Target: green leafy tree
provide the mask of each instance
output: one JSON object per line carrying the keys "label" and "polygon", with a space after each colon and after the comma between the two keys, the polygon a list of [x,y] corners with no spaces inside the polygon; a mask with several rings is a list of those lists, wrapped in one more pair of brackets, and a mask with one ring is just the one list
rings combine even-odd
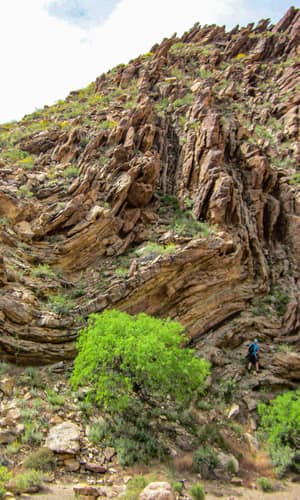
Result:
{"label": "green leafy tree", "polygon": [[204,383],[209,371],[209,365],[207,361],[195,357],[192,349],[183,347],[186,341],[183,326],[174,321],[157,319],[144,314],[134,316],[115,310],[108,310],[100,314],[92,314],[89,319],[88,326],[81,331],[77,345],[78,354],[75,360],[71,383],[75,389],[82,385],[90,385],[89,397],[110,412],[117,412],[122,411],[129,407],[135,400],[144,401],[152,397],[169,397],[178,403],[187,404],[195,394],[195,392],[204,390]]}
{"label": "green leafy tree", "polygon": [[267,405],[262,403],[258,407],[258,412],[261,417],[261,430],[267,442],[273,462],[280,474],[292,466],[300,471],[300,390],[290,391],[278,396]]}

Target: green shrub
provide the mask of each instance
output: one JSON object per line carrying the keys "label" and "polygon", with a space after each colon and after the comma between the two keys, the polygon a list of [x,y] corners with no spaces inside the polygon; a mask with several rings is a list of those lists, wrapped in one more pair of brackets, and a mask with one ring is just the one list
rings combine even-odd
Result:
{"label": "green shrub", "polygon": [[154,107],[155,110],[159,116],[163,116],[164,112],[166,112],[168,108],[169,104],[169,102],[168,98],[163,98],[156,103]]}
{"label": "green shrub", "polygon": [[105,120],[99,123],[100,127],[106,129],[110,129],[114,128],[117,124],[117,122],[110,120]]}
{"label": "green shrub", "polygon": [[73,304],[68,297],[64,295],[59,294],[57,295],[53,295],[49,297],[49,304],[50,306],[52,311],[58,314],[64,314],[69,313],[72,308],[73,308]]}
{"label": "green shrub", "polygon": [[203,390],[206,377],[209,372],[209,364],[205,360],[196,358],[191,349],[181,347],[185,341],[184,328],[179,323],[168,320],[160,320],[144,314],[134,316],[115,310],[108,310],[101,314],[92,314],[89,318],[88,326],[81,331],[77,344],[78,354],[75,360],[71,383],[76,390],[81,385],[89,385],[89,397],[109,411],[118,412],[125,410],[134,402],[134,407],[137,400],[144,401],[154,394],[164,398],[168,396],[178,402],[187,404],[196,392]]}
{"label": "green shrub", "polygon": [[230,378],[232,379],[223,379],[219,381],[218,388],[218,395],[220,399],[226,401],[224,402],[228,404],[232,402],[235,392],[236,394],[237,388],[237,383],[234,379]]}
{"label": "green shrub", "polygon": [[32,276],[36,277],[47,278],[55,278],[55,273],[50,267],[48,264],[40,264],[31,270],[31,272]]}
{"label": "green shrub", "polygon": [[148,463],[150,459],[157,457],[161,460],[165,455],[165,447],[160,443],[152,429],[150,423],[146,418],[139,417],[133,422],[129,422],[126,420],[117,422],[119,426],[121,424],[120,429],[116,429],[115,434],[121,436],[115,438],[113,442],[117,452],[119,463],[123,466],[132,466],[135,462],[142,463]]}
{"label": "green shrub", "polygon": [[137,475],[128,481],[125,494],[125,495],[121,497],[125,500],[138,500],[139,495],[144,488],[150,483],[150,480],[145,477],[146,476],[141,475]]}
{"label": "green shrub", "polygon": [[89,435],[89,439],[93,439],[95,444],[101,442],[102,446],[112,446],[116,449],[119,463],[123,466],[131,466],[136,462],[147,463],[154,458],[162,459],[165,455],[165,449],[160,435],[153,426],[150,417],[141,415],[143,410],[141,403],[135,407],[127,410],[125,416],[114,416],[107,421],[103,426],[102,422],[98,427],[92,429]]}
{"label": "green shrub", "polygon": [[115,272],[116,275],[121,278],[125,278],[126,277],[128,273],[128,269],[123,267],[120,267],[116,269]]}
{"label": "green shrub", "polygon": [[172,487],[175,493],[180,495],[183,491],[183,483],[181,482],[173,482],[172,485]]}
{"label": "green shrub", "polygon": [[229,449],[229,445],[225,439],[223,435],[216,424],[212,423],[203,426],[198,434],[201,444],[210,444],[211,446],[215,446],[222,449],[227,450]]}
{"label": "green shrub", "polygon": [[44,387],[44,383],[41,379],[40,372],[37,368],[33,367],[26,367],[23,373],[20,378],[20,382],[25,385],[29,385],[33,387],[38,387],[40,388]]}
{"label": "green shrub", "polygon": [[66,399],[62,396],[58,394],[53,390],[51,389],[47,389],[46,391],[48,403],[55,407],[64,406],[65,400]]}
{"label": "green shrub", "polygon": [[0,499],[4,499],[6,494],[6,491],[5,486],[11,478],[11,474],[6,467],[0,465]]}
{"label": "green shrub", "polygon": [[38,409],[30,407],[26,407],[21,409],[21,415],[24,420],[33,420],[37,418],[39,414],[40,413]]}
{"label": "green shrub", "polygon": [[72,178],[77,177],[79,174],[79,169],[78,167],[74,165],[69,165],[71,166],[66,167],[63,172],[63,177],[67,177]]}
{"label": "green shrub", "polygon": [[261,417],[260,427],[261,431],[266,439],[269,450],[274,464],[279,474],[283,474],[288,468],[292,467],[297,468],[297,456],[300,450],[300,443],[299,439],[300,431],[300,390],[287,392],[278,396],[268,404],[258,404],[258,412]]}
{"label": "green shrub", "polygon": [[186,45],[182,42],[178,42],[174,43],[171,47],[170,46],[169,53],[174,54],[175,54],[181,51],[181,49]]}
{"label": "green shrub", "polygon": [[9,372],[9,368],[10,368],[9,364],[5,363],[4,361],[0,361],[0,375],[3,375]]}
{"label": "green shrub", "polygon": [[33,197],[33,193],[29,188],[27,185],[21,185],[17,190],[18,195],[23,198],[28,197],[30,198]]}
{"label": "green shrub", "polygon": [[53,452],[47,448],[40,448],[40,449],[32,453],[28,456],[24,462],[24,467],[27,469],[31,469],[43,471],[49,471],[53,469],[55,465],[55,457]]}
{"label": "green shrub", "polygon": [[205,493],[204,488],[200,483],[196,483],[191,486],[190,490],[189,490],[193,500],[205,500]]}
{"label": "green shrub", "polygon": [[19,453],[21,446],[21,444],[17,441],[15,441],[7,445],[6,449],[6,453],[9,455],[14,455]]}
{"label": "green shrub", "polygon": [[232,474],[232,475],[236,473],[236,467],[235,463],[232,459],[230,460],[226,463],[226,468],[229,473]]}
{"label": "green shrub", "polygon": [[35,421],[34,422],[28,421],[29,422],[25,422],[25,426],[24,431],[21,437],[21,441],[26,444],[37,445],[41,443],[43,436],[42,432],[41,432],[39,427],[40,425],[41,424]]}
{"label": "green shrub", "polygon": [[165,246],[154,242],[148,242],[147,244],[140,248],[134,251],[139,256],[162,255],[170,253],[173,253],[176,249],[176,245],[172,243],[169,244]]}
{"label": "green shrub", "polygon": [[257,479],[257,483],[264,492],[269,492],[274,491],[274,486],[271,480],[265,477],[261,477]]}
{"label": "green shrub", "polygon": [[25,168],[29,170],[33,168],[35,159],[31,156],[27,156],[27,157],[22,159],[18,161],[18,165]]}
{"label": "green shrub", "polygon": [[219,462],[216,452],[212,448],[208,447],[202,447],[195,451],[193,458],[193,468],[195,472],[199,472],[205,478],[209,478],[214,469],[218,466]]}
{"label": "green shrub", "polygon": [[89,429],[88,436],[89,441],[94,445],[98,444],[102,441],[106,434],[109,428],[107,423],[103,420],[103,421],[96,422],[91,425]]}
{"label": "green shrub", "polygon": [[239,436],[242,436],[243,432],[243,427],[238,423],[234,421],[230,420],[228,420],[227,425],[233,432]]}
{"label": "green shrub", "polygon": [[181,107],[182,106],[189,105],[193,104],[194,100],[193,94],[191,93],[187,93],[184,97],[176,99],[173,103],[173,107],[175,110]]}
{"label": "green shrub", "polygon": [[37,490],[41,487],[42,483],[42,477],[40,472],[35,470],[29,470],[19,474],[14,477],[13,482],[13,491],[20,495],[24,493],[29,493],[33,492]]}
{"label": "green shrub", "polygon": [[289,184],[294,185],[300,184],[300,172],[298,172],[292,175],[290,181],[289,179]]}
{"label": "green shrub", "polygon": [[203,79],[213,78],[214,74],[213,72],[206,69],[199,69],[197,73],[197,77],[198,76]]}

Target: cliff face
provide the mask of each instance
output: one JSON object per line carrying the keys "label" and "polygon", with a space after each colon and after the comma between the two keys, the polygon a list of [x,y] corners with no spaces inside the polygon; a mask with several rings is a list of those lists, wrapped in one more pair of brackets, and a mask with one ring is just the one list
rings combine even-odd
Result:
{"label": "cliff face", "polygon": [[[20,363],[44,363],[73,358],[76,333],[89,313],[113,307],[135,313],[141,311],[178,320],[185,325],[193,343],[205,349],[214,362],[221,348],[238,347],[248,338],[257,335],[268,345],[270,341],[299,344],[299,290],[298,281],[300,261],[299,134],[300,71],[299,56],[300,11],[292,7],[277,25],[269,26],[268,20],[226,33],[223,27],[196,25],[180,39],[174,36],[153,47],[150,52],[101,76],[87,88],[70,94],[66,100],[24,117],[21,122],[1,126],[0,131],[0,357]],[[300,355],[286,352],[272,358],[276,375],[292,383],[300,379]]]}

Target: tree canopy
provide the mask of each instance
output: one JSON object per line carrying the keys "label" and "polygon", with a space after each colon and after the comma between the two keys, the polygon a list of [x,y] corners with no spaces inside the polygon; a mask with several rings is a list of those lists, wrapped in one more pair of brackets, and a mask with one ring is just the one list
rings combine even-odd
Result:
{"label": "tree canopy", "polygon": [[145,314],[139,314],[135,316],[115,310],[107,310],[101,314],[94,314],[90,315],[87,327],[80,332],[77,344],[78,354],[75,360],[71,382],[74,388],[82,385],[89,386],[88,396],[105,409],[112,412],[125,410],[136,398],[145,401],[152,397],[167,397],[179,403],[188,403],[197,391],[203,391],[206,378],[209,372],[209,364],[206,360],[197,358],[192,349],[183,347],[187,339],[182,325],[175,321],[158,319]]}

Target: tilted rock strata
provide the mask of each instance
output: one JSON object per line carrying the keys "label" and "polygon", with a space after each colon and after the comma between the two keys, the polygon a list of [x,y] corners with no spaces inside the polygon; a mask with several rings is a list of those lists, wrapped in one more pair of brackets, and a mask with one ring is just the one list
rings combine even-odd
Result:
{"label": "tilted rock strata", "polygon": [[[151,52],[98,78],[93,86],[70,94],[66,101],[24,118],[15,128],[3,126],[1,130],[0,239],[0,351],[1,357],[23,363],[46,363],[75,356],[74,340],[82,323],[78,320],[110,306],[134,313],[141,311],[182,321],[194,343],[209,342],[217,347],[242,344],[251,332],[265,339],[284,338],[293,343],[299,343],[299,239],[300,211],[297,166],[300,158],[299,137],[299,10],[291,8],[277,25],[269,27],[265,21],[226,33],[222,27],[196,25],[180,39],[175,36],[153,47]],[[187,211],[192,210],[194,220],[207,222],[209,235],[196,230],[192,233],[178,229],[178,219],[186,214],[192,227],[194,221]],[[270,298],[269,309],[274,312],[272,320],[254,313],[254,301],[264,296]],[[151,253],[143,256],[143,246],[149,241],[173,246],[169,254]],[[162,209],[168,196],[177,199],[181,210],[171,215]],[[285,297],[286,307],[275,313],[281,297]],[[291,378],[299,380],[299,371],[291,369]],[[276,370],[287,371],[279,359]],[[125,271],[118,263],[127,258]]]}

